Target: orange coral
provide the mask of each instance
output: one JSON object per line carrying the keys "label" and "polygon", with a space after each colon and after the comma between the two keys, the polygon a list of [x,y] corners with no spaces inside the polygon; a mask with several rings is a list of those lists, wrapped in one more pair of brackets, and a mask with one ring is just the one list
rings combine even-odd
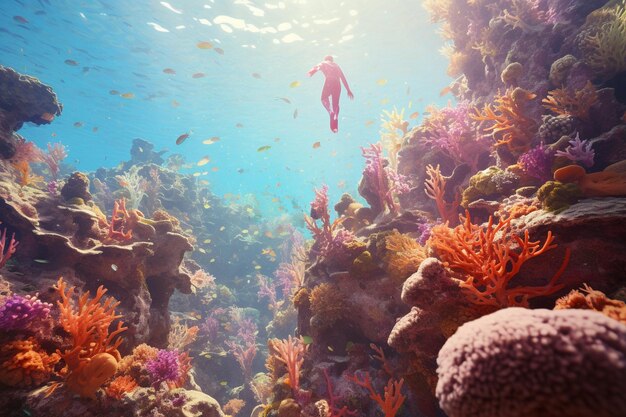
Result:
{"label": "orange coral", "polygon": [[71,287],[66,291],[66,283],[60,277],[57,283],[57,291],[61,299],[57,303],[60,310],[60,322],[65,331],[69,333],[72,339],[72,347],[60,354],[66,365],[63,371],[67,376],[66,381],[67,388],[83,396],[93,397],[99,386],[115,373],[120,356],[118,348],[122,341],[118,336],[122,332],[127,329],[122,322],[118,322],[117,327],[113,332],[109,333],[109,328],[113,321],[121,317],[115,314],[115,308],[120,304],[112,298],[102,299],[107,290],[102,286],[98,287],[94,298],[89,299],[89,293],[85,293],[77,299],[77,303],[72,302],[71,297],[75,287]]}
{"label": "orange coral", "polygon": [[179,388],[184,386],[187,382],[189,378],[189,373],[193,367],[191,363],[192,359],[187,351],[180,353],[178,358],[179,362],[180,377],[175,381],[167,384],[172,388]]}
{"label": "orange coral", "polygon": [[245,401],[241,399],[234,398],[232,399],[231,399],[225,404],[223,408],[222,408],[225,413],[233,417],[237,415],[245,405]]}
{"label": "orange coral", "polygon": [[31,337],[25,340],[18,340],[9,342],[0,346],[0,383],[10,386],[19,387],[25,387],[39,385],[45,382],[50,378],[54,371],[54,365],[60,360],[60,356],[55,353],[50,355],[42,349],[36,339]]}
{"label": "orange coral", "polygon": [[486,127],[485,130],[491,133],[496,141],[496,147],[502,146],[506,145],[514,155],[519,155],[529,150],[537,126],[533,119],[524,114],[523,105],[536,97],[536,95],[518,87],[514,89],[508,89],[504,95],[499,95],[494,99],[495,107],[490,104],[486,104],[482,111],[475,109],[475,114],[470,116],[475,120],[491,122],[491,126]]}
{"label": "orange coral", "polygon": [[570,115],[585,120],[589,120],[589,109],[597,102],[598,96],[597,91],[591,82],[587,80],[587,84],[581,89],[576,91],[572,94],[566,89],[561,88],[549,91],[547,98],[542,100],[544,107],[553,112],[560,115]]}
{"label": "orange coral", "polygon": [[294,398],[297,398],[299,387],[299,377],[301,367],[304,361],[304,355],[309,347],[304,343],[301,338],[293,338],[290,334],[287,339],[272,339],[270,344],[271,348],[271,353],[278,361],[283,363],[286,367],[289,375],[289,384],[291,387]]}
{"label": "orange coral", "polygon": [[21,160],[13,164],[13,166],[16,172],[17,182],[21,187],[28,186],[36,187],[44,183],[43,177],[36,175],[31,174],[30,166],[28,162],[24,160]]}
{"label": "orange coral", "polygon": [[422,246],[414,239],[404,234],[399,233],[395,228],[389,235],[385,237],[385,244],[386,252],[384,258],[387,273],[393,278],[403,280],[418,270],[420,264],[427,256],[426,249]]}
{"label": "orange coral", "polygon": [[348,314],[348,310],[345,298],[337,286],[326,283],[314,287],[309,296],[310,305],[315,321],[321,325],[327,326],[331,326],[337,321],[343,318]]}
{"label": "orange coral", "polygon": [[626,325],[626,304],[622,301],[608,298],[603,292],[592,289],[589,285],[585,284],[581,290],[573,290],[565,296],[558,299],[555,304],[554,310],[567,309],[585,309],[597,311]]}
{"label": "orange coral", "polygon": [[357,375],[347,376],[347,379],[367,389],[371,398],[377,402],[383,412],[384,417],[394,417],[406,398],[401,392],[401,390],[404,380],[402,379],[397,381],[390,378],[384,390],[384,398],[378,393],[374,389],[368,372],[365,372],[364,377],[360,379]]}
{"label": "orange coral", "polygon": [[440,216],[443,221],[453,225],[457,224],[457,211],[459,206],[460,198],[458,193],[455,194],[455,198],[453,202],[449,203],[445,200],[444,193],[445,195],[446,178],[441,174],[439,166],[434,167],[431,165],[427,165],[426,172],[429,177],[425,182],[425,192],[428,197],[435,200]]}
{"label": "orange coral", "polygon": [[[448,268],[464,273],[465,279],[460,284],[471,302],[476,304],[500,307],[519,306],[528,307],[528,300],[533,297],[550,295],[563,287],[556,282],[569,262],[569,250],[567,250],[562,265],[545,286],[537,287],[510,287],[510,283],[526,261],[555,248],[553,234],[549,232],[543,245],[538,241],[530,242],[527,229],[523,239],[513,233],[510,226],[511,219],[502,219],[495,227],[491,216],[486,227],[471,224],[469,213],[466,213],[465,222],[453,229],[443,225],[437,225],[432,228],[429,245],[436,250],[440,258]],[[517,252],[512,251],[514,246],[519,248]]]}
{"label": "orange coral", "polygon": [[105,389],[106,394],[110,397],[118,400],[122,399],[123,395],[127,393],[130,393],[135,390],[138,386],[137,382],[129,375],[117,376]]}

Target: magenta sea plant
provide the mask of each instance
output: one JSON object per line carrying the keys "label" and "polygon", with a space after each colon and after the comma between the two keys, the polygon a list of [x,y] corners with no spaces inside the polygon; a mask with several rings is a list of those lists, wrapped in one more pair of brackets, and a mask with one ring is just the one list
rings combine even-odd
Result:
{"label": "magenta sea plant", "polygon": [[406,177],[394,171],[389,165],[383,156],[382,151],[382,146],[379,144],[371,144],[369,148],[361,148],[362,154],[366,160],[365,167],[363,171],[363,178],[369,189],[376,194],[380,208],[384,211],[393,213],[397,213],[399,208],[394,198],[398,194],[402,194],[408,192],[410,188],[407,182]]}
{"label": "magenta sea plant", "polygon": [[37,294],[24,296],[13,294],[5,299],[3,304],[0,308],[0,330],[8,331],[17,330],[23,330],[32,329],[49,319],[52,304],[43,302],[37,297]]}
{"label": "magenta sea plant", "polygon": [[563,151],[557,151],[556,156],[567,158],[573,162],[577,162],[589,168],[594,164],[595,151],[592,148],[592,144],[587,140],[581,140],[578,133],[577,133],[575,138],[569,141],[569,146]]}
{"label": "magenta sea plant", "polygon": [[7,229],[5,228],[0,236],[0,268],[2,268],[9,260],[16,251],[19,242],[15,240],[15,234],[14,232],[7,247],[6,244],[7,242],[6,237]]}

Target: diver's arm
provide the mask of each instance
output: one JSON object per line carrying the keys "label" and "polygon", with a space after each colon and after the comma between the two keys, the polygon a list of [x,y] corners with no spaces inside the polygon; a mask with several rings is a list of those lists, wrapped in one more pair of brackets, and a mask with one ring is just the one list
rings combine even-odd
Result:
{"label": "diver's arm", "polygon": [[340,70],[340,78],[347,92],[348,97],[352,100],[354,98],[353,94],[341,69]]}
{"label": "diver's arm", "polygon": [[316,72],[320,70],[321,66],[321,64],[319,64],[315,66],[310,70],[308,71],[308,75],[309,77],[313,76]]}

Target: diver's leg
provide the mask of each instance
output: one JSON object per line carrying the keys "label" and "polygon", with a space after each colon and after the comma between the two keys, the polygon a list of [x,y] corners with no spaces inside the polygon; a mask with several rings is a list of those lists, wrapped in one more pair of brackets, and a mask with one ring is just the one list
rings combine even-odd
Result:
{"label": "diver's leg", "polygon": [[340,107],[339,108],[340,91],[341,93],[340,86],[338,90],[333,92],[332,97],[333,120],[331,128],[332,131],[336,133],[338,130],[338,118]]}
{"label": "diver's leg", "polygon": [[329,83],[325,81],[322,92],[321,99],[322,104],[331,117],[332,117],[332,110],[330,106],[330,100],[331,90],[329,87]]}

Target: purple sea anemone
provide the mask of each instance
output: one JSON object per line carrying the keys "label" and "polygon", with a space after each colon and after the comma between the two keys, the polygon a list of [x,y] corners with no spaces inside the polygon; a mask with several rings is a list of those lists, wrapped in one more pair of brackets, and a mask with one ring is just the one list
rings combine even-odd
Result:
{"label": "purple sea anemone", "polygon": [[37,298],[37,294],[33,296],[29,295],[23,296],[13,294],[9,297],[5,299],[4,305],[0,306],[0,329],[7,331],[31,329],[34,326],[48,319],[53,304],[43,302]]}
{"label": "purple sea anemone", "polygon": [[568,146],[565,151],[557,151],[556,156],[566,157],[567,158],[574,162],[578,162],[587,167],[591,167],[594,163],[595,151],[591,148],[592,144],[587,140],[581,140],[578,133],[577,133],[576,137],[570,141]]}

